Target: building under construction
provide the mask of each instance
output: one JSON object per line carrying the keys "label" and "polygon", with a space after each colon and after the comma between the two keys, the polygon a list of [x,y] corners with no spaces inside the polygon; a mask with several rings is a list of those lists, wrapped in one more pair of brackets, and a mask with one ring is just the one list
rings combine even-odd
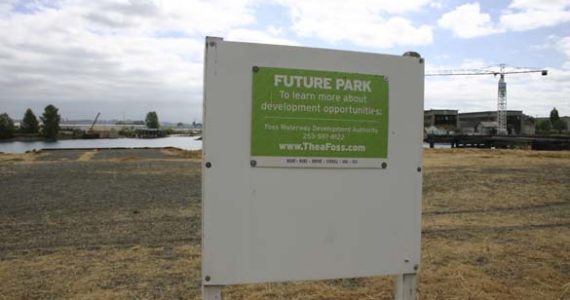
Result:
{"label": "building under construction", "polygon": [[[465,120],[471,119],[478,123],[474,124],[470,120],[469,124],[460,124],[461,127],[467,130],[466,134],[476,134],[482,132],[486,135],[511,135],[516,134],[521,135],[530,134],[534,134],[534,131],[530,132],[526,132],[525,119],[521,111],[507,111],[507,84],[505,80],[505,75],[510,74],[515,74],[540,73],[543,77],[549,73],[546,69],[535,69],[512,67],[508,67],[504,64],[500,64],[499,69],[461,70],[447,70],[428,72],[424,76],[463,76],[488,75],[499,76],[497,95],[497,110],[493,111],[477,113],[468,113],[464,114]],[[470,126],[473,126],[473,131],[471,132]],[[527,118],[530,122],[533,119]]]}
{"label": "building under construction", "polygon": [[[497,111],[485,111],[481,112],[459,113],[460,126],[462,134],[469,134],[492,135],[498,133],[498,122]],[[522,111],[508,110],[506,112],[507,118],[506,123],[508,135],[535,135],[535,126],[533,118],[522,113]]]}
{"label": "building under construction", "polygon": [[439,135],[446,134],[451,134],[459,132],[459,125],[458,110],[443,110],[439,109],[435,110],[431,109],[431,110],[424,111],[424,128],[426,133]]}
{"label": "building under construction", "polygon": [[[427,134],[438,135],[497,135],[499,128],[497,111],[489,111],[475,112],[459,113],[458,110],[432,109],[424,111],[424,129]],[[533,118],[524,114],[522,111],[509,110],[507,113],[507,131],[508,135],[535,135],[535,126]]]}

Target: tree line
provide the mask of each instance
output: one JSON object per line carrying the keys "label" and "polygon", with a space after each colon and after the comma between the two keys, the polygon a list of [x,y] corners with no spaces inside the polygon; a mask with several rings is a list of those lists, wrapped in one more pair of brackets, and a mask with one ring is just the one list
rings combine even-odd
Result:
{"label": "tree line", "polygon": [[558,110],[555,108],[553,108],[550,113],[550,115],[549,119],[541,121],[535,125],[538,132],[548,133],[549,132],[553,130],[558,132],[559,133],[568,129],[567,123],[564,120],[560,119]]}
{"label": "tree line", "polygon": [[[58,108],[50,104],[51,105],[46,106],[43,113],[39,118],[41,120],[41,124],[36,116],[29,107],[24,114],[22,121],[20,125],[19,132],[25,134],[40,134],[47,139],[55,139],[60,129],[59,122],[60,124],[61,117],[58,112]],[[0,116],[0,139],[12,138],[17,131],[13,121],[7,113],[2,113]]]}
{"label": "tree line", "polygon": [[[59,109],[53,105],[46,106],[42,115],[38,119],[32,110],[29,107],[25,112],[20,125],[19,129],[17,129],[12,118],[6,113],[0,113],[0,139],[6,139],[14,137],[14,133],[18,133],[30,135],[36,135],[38,134],[47,139],[56,139],[60,129],[61,116],[59,114]],[[144,124],[149,128],[158,129],[160,125],[157,113],[153,111],[147,113]]]}

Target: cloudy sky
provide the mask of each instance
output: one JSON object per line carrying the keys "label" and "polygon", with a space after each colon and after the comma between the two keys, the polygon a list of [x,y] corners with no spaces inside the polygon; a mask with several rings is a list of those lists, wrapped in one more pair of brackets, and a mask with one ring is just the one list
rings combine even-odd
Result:
{"label": "cloudy sky", "polygon": [[[503,63],[513,67],[549,69],[549,76],[543,77],[537,74],[507,76],[509,109],[522,110],[531,116],[546,116],[554,106],[563,115],[570,115],[570,0],[521,0],[503,1],[415,0],[222,0],[218,1],[176,0],[0,0],[0,112],[8,112],[13,118],[20,119],[26,108],[31,107],[39,115],[47,103],[57,105],[64,119],[89,119],[101,111],[103,119],[143,119],[147,111],[155,110],[162,121],[183,122],[201,121],[203,47],[205,36],[218,36],[231,41],[257,42],[352,50],[400,55],[407,50],[417,51],[425,58],[427,71],[493,68]],[[482,76],[431,77],[426,78],[425,109],[440,108],[458,109],[463,112],[496,109],[497,78]]]}

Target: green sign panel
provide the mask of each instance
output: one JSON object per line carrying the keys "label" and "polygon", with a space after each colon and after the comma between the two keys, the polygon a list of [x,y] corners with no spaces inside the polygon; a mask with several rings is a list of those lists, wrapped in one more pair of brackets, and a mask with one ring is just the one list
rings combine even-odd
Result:
{"label": "green sign panel", "polygon": [[257,166],[326,167],[380,167],[387,157],[389,88],[388,80],[384,76],[365,74],[263,67],[253,67],[251,156]]}

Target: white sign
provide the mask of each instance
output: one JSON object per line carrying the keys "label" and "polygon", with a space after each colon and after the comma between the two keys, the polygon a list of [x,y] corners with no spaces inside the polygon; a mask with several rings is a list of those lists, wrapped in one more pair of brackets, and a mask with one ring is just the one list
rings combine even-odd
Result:
{"label": "white sign", "polygon": [[[227,42],[219,38],[208,38],[206,44],[204,89],[203,182],[203,284],[208,286],[277,281],[325,279],[411,273],[415,273],[420,263],[423,99],[424,65],[420,58],[296,47]],[[366,168],[322,168],[309,166],[292,168],[259,166],[252,155],[252,139],[254,66],[273,70],[314,70],[329,77],[344,73],[367,78],[357,74],[385,78],[389,84],[387,111],[382,114],[389,117],[386,134],[371,135],[372,138],[385,138],[386,152],[381,149],[369,157],[381,157],[382,167]],[[281,126],[275,117],[270,126],[256,128],[262,137],[274,125]],[[324,78],[318,86],[327,87]],[[301,125],[312,127],[305,119]],[[364,140],[363,145],[375,144]],[[271,150],[263,155],[272,156]],[[288,78],[279,79],[285,84]],[[295,154],[296,160],[303,156]],[[360,84],[361,89],[369,86]]]}

